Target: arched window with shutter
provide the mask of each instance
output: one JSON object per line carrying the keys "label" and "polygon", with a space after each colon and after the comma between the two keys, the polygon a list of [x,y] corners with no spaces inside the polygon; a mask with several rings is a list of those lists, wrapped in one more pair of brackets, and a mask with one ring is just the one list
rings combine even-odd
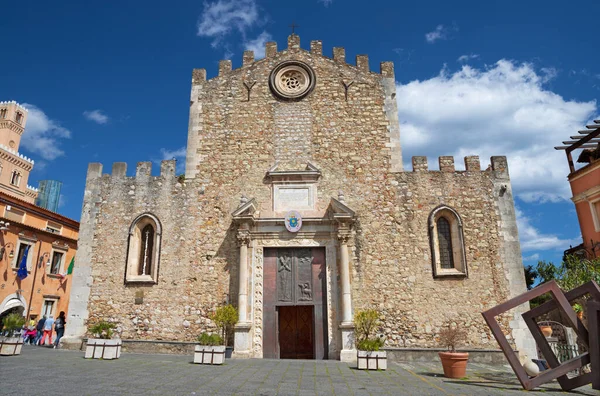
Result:
{"label": "arched window with shutter", "polygon": [[149,213],[145,213],[137,217],[132,223],[129,230],[125,279],[125,283],[158,283],[158,275],[160,252],[160,247],[162,230],[161,225],[157,217]]}
{"label": "arched window with shutter", "polygon": [[432,211],[429,217],[429,234],[432,258],[433,277],[455,276],[464,277],[468,276],[464,242],[463,227],[461,218],[455,210],[450,207],[442,204]]}

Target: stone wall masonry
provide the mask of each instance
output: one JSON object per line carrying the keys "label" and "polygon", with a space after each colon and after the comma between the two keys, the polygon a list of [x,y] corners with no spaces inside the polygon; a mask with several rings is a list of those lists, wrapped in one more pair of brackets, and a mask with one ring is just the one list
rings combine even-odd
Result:
{"label": "stone wall masonry", "polygon": [[[502,223],[507,220],[498,212],[498,193],[493,186],[499,179],[498,172],[492,169],[476,172],[452,172],[428,171],[422,162],[425,157],[412,157],[419,167],[415,171],[391,174],[378,192],[380,199],[376,205],[371,204],[369,213],[364,213],[367,209],[346,194],[347,204],[361,213],[360,227],[357,231],[353,280],[353,298],[356,308],[376,307],[383,313],[386,339],[386,345],[400,347],[437,347],[437,336],[444,325],[453,321],[469,330],[468,346],[483,348],[495,348],[496,344],[480,313],[511,297],[513,292],[525,292],[525,286],[514,281],[522,279],[522,263],[514,246],[506,246],[515,241],[505,239]],[[442,204],[455,208],[463,220],[466,253],[469,278],[433,278],[428,229],[428,217],[432,210]],[[510,331],[510,314],[501,319],[503,327]],[[510,262],[505,263],[507,250],[511,252]],[[505,269],[508,263],[512,268]]]}

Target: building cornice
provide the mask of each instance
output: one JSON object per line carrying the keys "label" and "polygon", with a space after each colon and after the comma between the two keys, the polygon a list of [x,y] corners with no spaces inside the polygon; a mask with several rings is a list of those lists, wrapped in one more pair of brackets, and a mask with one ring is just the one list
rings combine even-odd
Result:
{"label": "building cornice", "polygon": [[595,170],[600,168],[600,160],[597,160],[593,162],[569,174],[568,177],[569,182],[572,182],[586,175]]}
{"label": "building cornice", "polygon": [[24,170],[29,171],[33,168],[34,162],[33,160],[5,146],[0,144],[0,158],[5,160],[16,165]]}
{"label": "building cornice", "polygon": [[12,120],[6,119],[4,119],[0,121],[0,129],[8,129],[13,131],[19,134],[21,136],[24,131],[24,127],[16,122]]}
{"label": "building cornice", "polygon": [[[79,230],[80,223],[74,220],[25,201],[2,192],[0,192],[0,203],[1,203],[13,206],[26,212],[35,214],[41,217],[64,225],[78,232]],[[58,235],[56,234],[49,233],[53,235]],[[31,227],[37,230],[37,228]]]}

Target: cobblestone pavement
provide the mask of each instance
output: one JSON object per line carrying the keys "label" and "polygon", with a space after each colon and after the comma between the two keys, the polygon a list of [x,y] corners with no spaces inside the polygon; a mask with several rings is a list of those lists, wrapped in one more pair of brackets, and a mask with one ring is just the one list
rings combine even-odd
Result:
{"label": "cobblestone pavement", "polygon": [[[87,360],[83,358],[83,352],[49,349],[40,347],[24,346],[21,356],[0,357],[0,394],[5,395],[238,395],[488,395],[525,394],[508,366],[495,366],[469,363],[468,378],[459,380],[451,380],[441,376],[441,365],[437,363],[411,363],[391,364],[387,371],[360,371],[347,364],[336,361],[303,361],[281,360],[228,360],[224,366],[195,365],[191,363],[192,357],[179,355],[151,355],[123,353],[120,359],[111,361]],[[563,394],[556,382],[533,392],[548,395]],[[578,390],[577,395],[599,395],[588,386]]]}

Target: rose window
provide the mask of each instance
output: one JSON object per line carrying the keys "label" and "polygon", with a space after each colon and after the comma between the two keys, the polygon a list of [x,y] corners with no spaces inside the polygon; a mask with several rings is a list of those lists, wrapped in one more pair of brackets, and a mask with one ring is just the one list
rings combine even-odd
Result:
{"label": "rose window", "polygon": [[303,63],[294,61],[287,61],[277,66],[272,72],[270,78],[270,86],[275,95],[282,99],[291,100],[299,100],[308,94],[314,86],[314,74],[312,70],[309,66]]}

